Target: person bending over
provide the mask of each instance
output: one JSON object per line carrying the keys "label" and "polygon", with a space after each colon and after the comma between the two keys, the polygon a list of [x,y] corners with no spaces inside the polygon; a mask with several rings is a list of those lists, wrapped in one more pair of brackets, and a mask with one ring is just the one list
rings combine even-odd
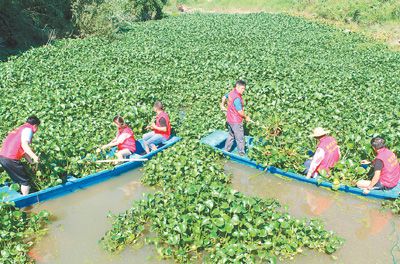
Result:
{"label": "person bending over", "polygon": [[32,150],[30,146],[34,134],[36,133],[41,122],[36,116],[31,116],[27,119],[26,123],[9,133],[3,142],[0,152],[0,164],[15,183],[20,184],[21,192],[24,196],[29,194],[31,183],[31,174],[26,167],[22,164],[21,159],[24,158],[30,163],[39,163],[39,158]]}

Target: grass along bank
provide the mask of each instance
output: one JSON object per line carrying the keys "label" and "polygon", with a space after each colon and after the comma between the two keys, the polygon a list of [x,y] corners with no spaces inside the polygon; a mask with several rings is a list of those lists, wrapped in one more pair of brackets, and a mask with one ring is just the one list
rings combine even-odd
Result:
{"label": "grass along bank", "polygon": [[395,49],[400,49],[400,2],[395,0],[388,0],[384,1],[378,0],[358,0],[354,1],[338,0],[317,0],[313,1],[303,0],[207,0],[171,0],[168,7],[168,11],[172,13],[178,12],[177,6],[182,5],[190,12],[242,13],[263,12],[283,12],[292,15],[299,16],[325,23],[333,24],[346,30],[357,31],[384,42]]}

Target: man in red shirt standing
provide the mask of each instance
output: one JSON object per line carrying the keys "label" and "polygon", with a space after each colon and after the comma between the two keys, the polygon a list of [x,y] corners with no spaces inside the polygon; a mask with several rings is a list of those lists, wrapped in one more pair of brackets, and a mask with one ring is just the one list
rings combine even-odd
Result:
{"label": "man in red shirt standing", "polygon": [[[242,96],[244,92],[246,87],[246,83],[241,80],[237,81],[233,90],[229,93],[223,96],[220,105],[221,109],[226,112],[226,117],[228,128],[229,134],[225,144],[225,151],[230,151],[232,147],[235,139],[237,146],[238,152],[241,156],[245,155],[245,142],[244,135],[243,118],[248,122],[250,121],[250,117],[245,114],[244,107],[244,102]],[[224,105],[228,99],[227,106]]]}
{"label": "man in red shirt standing", "polygon": [[41,121],[36,116],[32,116],[27,119],[25,124],[10,132],[4,141],[0,153],[0,164],[8,174],[14,182],[20,184],[21,188],[21,193],[25,195],[29,194],[31,177],[30,174],[20,160],[24,158],[31,163],[39,163],[39,157],[34,153],[30,147],[33,135],[36,133]]}
{"label": "man in red shirt standing", "polygon": [[[365,194],[367,194],[372,190],[389,190],[397,186],[400,178],[400,166],[396,155],[386,147],[384,138],[376,137],[371,140],[371,145],[377,155],[375,159],[372,163],[373,169],[373,176],[371,180],[361,180],[357,182],[357,187],[363,189]],[[360,163],[365,164],[370,164],[371,162],[364,160]]]}

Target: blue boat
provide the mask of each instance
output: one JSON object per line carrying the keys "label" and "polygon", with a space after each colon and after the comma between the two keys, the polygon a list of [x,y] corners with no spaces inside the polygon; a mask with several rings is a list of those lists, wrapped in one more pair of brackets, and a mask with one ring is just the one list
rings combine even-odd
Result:
{"label": "blue boat", "polygon": [[[228,132],[218,130],[205,137],[201,138],[201,143],[205,144],[210,146],[216,150],[222,152],[225,156],[229,157],[233,161],[254,168],[261,170],[265,170],[269,172],[269,173],[281,175],[281,176],[300,181],[331,189],[354,194],[359,196],[375,198],[382,199],[394,199],[398,198],[400,191],[400,183],[394,188],[390,190],[373,190],[368,194],[364,194],[362,190],[356,187],[349,186],[341,184],[338,186],[330,182],[324,181],[321,182],[317,180],[312,178],[308,179],[303,175],[295,174],[297,173],[288,172],[273,166],[265,167],[257,163],[246,156],[241,156],[237,154],[237,150],[235,147],[232,152],[228,152],[224,150],[224,146],[228,135]],[[246,146],[250,149],[253,145],[253,137],[246,137]]]}
{"label": "blue boat", "polygon": [[[104,170],[94,174],[92,174],[82,178],[76,178],[72,176],[67,177],[67,181],[65,183],[23,196],[18,192],[9,188],[8,186],[0,186],[0,197],[5,196],[3,201],[14,202],[16,207],[22,208],[41,202],[63,196],[88,187],[105,181],[114,177],[116,177],[124,173],[142,166],[144,162],[142,161],[133,161],[131,162],[127,162],[117,166],[109,170]],[[179,137],[174,136],[156,150],[140,157],[144,159],[150,159],[158,153],[170,147],[181,140]],[[139,140],[137,145],[137,149],[136,153],[142,153],[143,149],[142,145],[143,141]],[[133,154],[131,158],[138,158],[137,154]]]}

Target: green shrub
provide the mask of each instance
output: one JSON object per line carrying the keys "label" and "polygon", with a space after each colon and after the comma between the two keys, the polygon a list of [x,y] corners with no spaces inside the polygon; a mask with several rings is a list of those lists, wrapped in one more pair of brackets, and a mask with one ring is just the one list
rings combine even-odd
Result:
{"label": "green shrub", "polygon": [[150,20],[153,19],[158,19],[162,17],[162,10],[167,1],[168,0],[84,0],[75,0],[72,4],[73,21],[80,34],[83,36],[94,35],[101,35],[112,36],[119,31],[133,22]]}
{"label": "green shrub", "polygon": [[131,4],[132,3],[135,16],[141,21],[144,21],[152,19],[160,19],[162,16],[162,10],[164,6],[167,2],[167,0],[130,0]]}
{"label": "green shrub", "polygon": [[3,37],[5,35],[8,46],[29,47],[33,45],[46,43],[52,37],[63,37],[68,35],[73,30],[70,21],[71,15],[70,4],[70,0],[55,0],[51,1],[47,0],[34,0],[30,1],[14,0],[0,0],[0,33]]}

